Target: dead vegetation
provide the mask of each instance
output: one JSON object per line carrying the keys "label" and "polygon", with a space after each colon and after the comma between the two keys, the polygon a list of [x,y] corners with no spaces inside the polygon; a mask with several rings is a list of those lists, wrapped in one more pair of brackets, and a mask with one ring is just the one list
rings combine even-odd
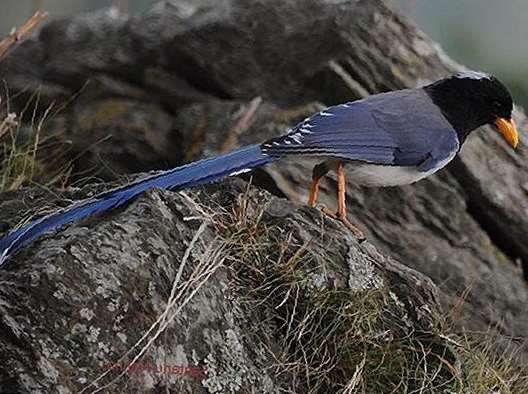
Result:
{"label": "dead vegetation", "polygon": [[22,110],[15,114],[11,107],[11,97],[0,98],[0,191],[17,189],[24,186],[45,187],[53,184],[62,186],[67,182],[71,165],[66,155],[70,147],[69,143],[63,139],[57,138],[57,131],[49,132],[46,128],[47,123],[63,108],[55,110],[53,104],[41,113],[37,112],[38,104],[38,94],[34,94],[28,101]]}
{"label": "dead vegetation", "polygon": [[[453,333],[446,320],[436,321],[437,330],[421,331],[411,326],[404,310],[389,287],[383,287],[357,291],[314,280],[325,270],[331,269],[332,262],[312,253],[308,244],[293,248],[288,235],[262,221],[262,209],[250,209],[246,196],[241,196],[239,205],[232,215],[229,228],[230,258],[237,268],[237,276],[248,306],[252,309],[265,326],[275,327],[277,335],[273,347],[267,342],[261,343],[276,361],[273,370],[279,380],[287,381],[297,392],[316,393],[445,393],[476,394],[495,393],[524,394],[528,383],[528,370],[519,365],[516,352],[511,349],[500,351],[492,331],[484,334]],[[254,338],[266,338],[256,325]]]}
{"label": "dead vegetation", "polygon": [[[28,98],[23,108],[15,112],[11,104],[23,91],[10,98],[8,85],[4,85],[2,97],[0,97],[0,191],[17,189],[23,186],[46,186],[52,184],[62,184],[66,178],[70,167],[64,160],[64,156],[68,149],[69,144],[64,142],[58,143],[54,135],[44,133],[44,126],[57,111],[53,104],[43,111],[39,110],[39,92],[37,91]],[[0,42],[0,62],[4,59],[15,44],[30,34],[41,22],[47,14],[38,11],[19,28],[15,29]]]}

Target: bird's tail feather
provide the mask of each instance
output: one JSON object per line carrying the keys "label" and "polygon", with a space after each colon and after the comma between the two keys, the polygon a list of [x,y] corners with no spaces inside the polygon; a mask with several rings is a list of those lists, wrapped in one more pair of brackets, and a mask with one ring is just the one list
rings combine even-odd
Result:
{"label": "bird's tail feather", "polygon": [[203,184],[248,171],[258,166],[278,160],[276,158],[262,153],[259,145],[254,145],[216,157],[204,159],[139,179],[130,184],[108,191],[86,200],[80,201],[56,212],[27,223],[18,228],[11,231],[0,241],[0,266],[9,255],[19,248],[37,238],[45,232],[51,229],[97,212],[120,206],[147,189],[154,187],[173,189],[179,189]]}

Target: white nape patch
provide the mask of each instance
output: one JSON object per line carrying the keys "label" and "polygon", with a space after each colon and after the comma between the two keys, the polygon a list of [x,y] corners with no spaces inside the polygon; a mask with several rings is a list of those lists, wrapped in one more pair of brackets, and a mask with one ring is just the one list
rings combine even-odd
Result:
{"label": "white nape patch", "polygon": [[470,70],[470,71],[461,72],[456,74],[455,75],[456,78],[463,79],[470,79],[479,80],[486,79],[491,80],[491,75],[488,74],[483,72]]}
{"label": "white nape patch", "polygon": [[420,172],[417,166],[411,166],[407,167],[399,166],[380,165],[360,162],[352,162],[346,163],[346,177],[356,184],[369,187],[397,186],[410,184],[419,181],[436,172],[447,165],[456,155],[458,151],[458,144],[448,157],[440,162],[433,168],[425,172]]}
{"label": "white nape patch", "polygon": [[235,171],[229,174],[229,176],[235,176],[241,174],[246,173],[252,170],[247,168],[245,169],[240,169],[242,170]]}

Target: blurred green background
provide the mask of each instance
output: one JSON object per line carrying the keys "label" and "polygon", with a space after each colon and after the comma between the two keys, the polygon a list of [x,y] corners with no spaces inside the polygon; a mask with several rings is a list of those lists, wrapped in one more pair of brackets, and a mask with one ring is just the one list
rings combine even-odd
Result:
{"label": "blurred green background", "polygon": [[[500,77],[511,89],[517,102],[528,108],[528,67],[524,64],[528,59],[528,0],[392,0],[401,11],[412,19],[427,34],[440,43],[446,52],[457,61],[471,68],[490,72]],[[155,1],[151,0],[0,0],[0,33],[5,36],[12,27],[19,25],[37,9],[49,12],[48,20],[66,15],[90,11],[114,5],[127,8],[131,12],[143,11]],[[196,4],[213,4],[216,0],[187,0]]]}

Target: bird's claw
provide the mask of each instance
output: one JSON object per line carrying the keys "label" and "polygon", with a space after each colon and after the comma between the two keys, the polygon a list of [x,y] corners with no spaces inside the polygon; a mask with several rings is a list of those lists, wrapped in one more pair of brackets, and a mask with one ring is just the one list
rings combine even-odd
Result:
{"label": "bird's claw", "polygon": [[320,207],[321,212],[330,217],[334,219],[339,220],[349,229],[358,240],[359,243],[365,242],[366,238],[362,231],[345,217],[339,217],[336,212],[335,212],[322,203]]}
{"label": "bird's claw", "polygon": [[353,234],[357,239],[359,243],[366,241],[366,238],[364,234],[356,225],[351,222],[346,218],[339,218],[339,219]]}
{"label": "bird's claw", "polygon": [[337,219],[337,214],[329,208],[324,204],[320,204],[320,208],[321,212],[328,216],[332,217],[333,219]]}

